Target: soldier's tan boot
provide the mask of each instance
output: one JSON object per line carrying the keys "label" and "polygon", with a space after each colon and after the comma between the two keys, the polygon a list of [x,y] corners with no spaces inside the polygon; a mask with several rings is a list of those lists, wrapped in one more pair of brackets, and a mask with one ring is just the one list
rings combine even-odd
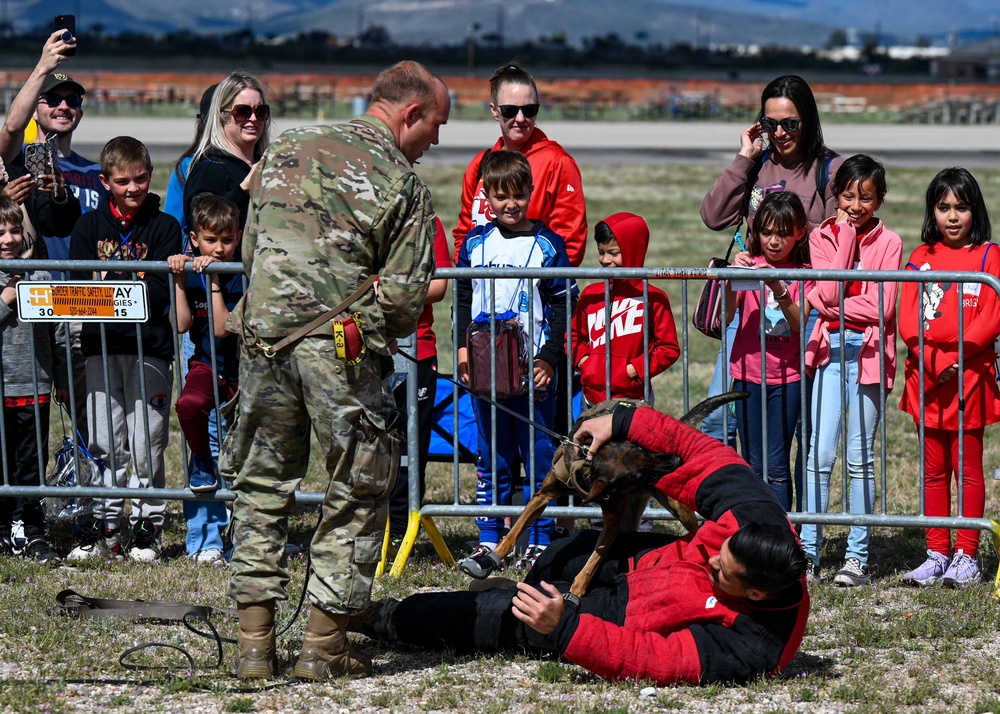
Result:
{"label": "soldier's tan boot", "polygon": [[346,635],[349,616],[345,614],[331,614],[313,605],[305,634],[302,650],[294,668],[293,675],[298,678],[319,681],[341,677],[362,678],[371,676],[372,666],[371,659],[359,652],[354,651]]}
{"label": "soldier's tan boot", "polygon": [[277,670],[276,643],[276,635],[274,623],[275,607],[275,599],[263,603],[247,604],[237,604],[239,621],[237,677],[241,679],[264,679],[274,677]]}

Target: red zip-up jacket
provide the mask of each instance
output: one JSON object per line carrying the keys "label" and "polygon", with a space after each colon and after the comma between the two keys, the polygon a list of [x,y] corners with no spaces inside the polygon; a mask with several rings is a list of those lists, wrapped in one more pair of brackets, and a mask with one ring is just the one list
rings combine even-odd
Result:
{"label": "red zip-up jacket", "polygon": [[633,409],[626,439],[653,452],[678,454],[685,463],[656,483],[659,490],[695,509],[706,519],[700,530],[642,556],[631,571],[619,579],[619,595],[626,603],[622,626],[568,607],[550,639],[569,660],[601,676],[615,680],[652,680],[661,686],[681,682],[696,684],[744,681],[778,672],[789,664],[802,642],[810,606],[805,577],[776,600],[754,601],[729,595],[714,588],[708,559],[720,552],[723,542],[745,524],[753,522],[792,526],[768,487],[731,448],[650,407]]}
{"label": "red zip-up jacket", "polygon": [[[574,159],[556,142],[549,139],[537,126],[527,141],[519,150],[528,160],[532,171],[533,189],[527,212],[528,219],[538,220],[563,239],[570,264],[578,268],[585,254],[587,234],[586,207],[580,171]],[[494,217],[483,192],[481,165],[486,150],[477,153],[468,166],[464,177],[458,226],[453,230],[455,264],[463,240],[476,227],[490,223]],[[504,150],[502,136],[490,151]]]}

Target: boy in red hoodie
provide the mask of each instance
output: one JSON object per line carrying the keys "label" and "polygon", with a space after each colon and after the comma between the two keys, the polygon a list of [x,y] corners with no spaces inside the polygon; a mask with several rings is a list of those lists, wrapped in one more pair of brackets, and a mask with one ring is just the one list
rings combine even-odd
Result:
{"label": "boy in red hoodie", "polygon": [[[611,398],[645,399],[652,404],[652,390],[645,394],[646,355],[649,354],[648,373],[650,378],[666,370],[677,360],[680,351],[668,296],[660,289],[650,286],[645,300],[642,280],[609,279],[611,333],[612,342],[610,372],[606,372],[607,314],[604,282],[592,284],[581,293],[573,318],[573,358],[576,369],[580,371],[584,398],[589,406]],[[608,217],[594,226],[600,264],[606,268],[642,268],[649,241],[649,229],[644,219],[636,214],[621,212]]]}

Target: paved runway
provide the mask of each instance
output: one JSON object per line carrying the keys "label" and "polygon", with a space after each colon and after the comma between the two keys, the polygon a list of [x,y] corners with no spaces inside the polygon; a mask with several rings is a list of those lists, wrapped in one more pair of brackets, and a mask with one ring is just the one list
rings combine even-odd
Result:
{"label": "paved runway", "polygon": [[[644,164],[729,164],[739,147],[739,136],[746,126],[729,123],[680,122],[547,122],[539,124],[550,138],[558,141],[583,165]],[[827,144],[843,155],[868,151],[891,166],[935,168],[956,165],[974,168],[1000,168],[1000,126],[891,125],[829,123],[824,130]],[[105,141],[114,136],[126,134],[143,140],[150,148],[154,163],[172,162],[190,143],[194,128],[194,119],[85,117],[74,137],[74,150],[96,160]],[[431,149],[422,161],[427,166],[465,165],[475,152],[494,143],[499,134],[497,124],[489,122],[454,121],[441,128],[441,145]],[[291,127],[316,123],[309,120],[276,119],[274,123],[274,135]]]}

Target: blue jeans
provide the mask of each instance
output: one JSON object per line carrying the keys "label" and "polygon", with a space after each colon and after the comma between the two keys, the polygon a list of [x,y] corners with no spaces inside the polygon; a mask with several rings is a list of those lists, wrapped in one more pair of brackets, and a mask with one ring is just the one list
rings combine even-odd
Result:
{"label": "blue jeans", "polygon": [[[736,421],[733,415],[731,406],[723,406],[714,411],[702,421],[701,431],[705,434],[727,444],[735,447],[737,434]],[[707,396],[712,397],[730,391],[729,386],[730,380],[724,380],[724,366],[729,364],[731,349],[736,336],[740,319],[738,309],[726,330],[725,341],[725,349],[720,348]]]}
{"label": "blue jeans", "polygon": [[[799,512],[803,511],[803,481],[806,446],[810,437],[805,435],[811,434],[811,404],[813,383],[814,379],[807,372],[802,375],[801,387],[805,389],[805,411],[801,414],[802,418],[796,430],[796,438],[798,445],[794,467],[795,499],[795,510]],[[806,342],[810,338],[819,316],[817,310],[810,310],[806,326]]]}
{"label": "blue jeans", "polygon": [[[846,331],[843,348],[838,331],[831,332],[831,361],[816,372],[812,393],[811,408],[812,430],[806,468],[805,511],[815,513],[825,513],[828,505],[830,480],[842,438],[842,430],[846,420],[847,440],[846,458],[849,481],[847,498],[850,514],[872,514],[875,505],[874,442],[883,406],[879,400],[880,384],[858,384],[858,360],[864,335],[853,331]],[[856,558],[863,564],[867,564],[870,526],[851,526],[848,538],[846,558]],[[801,541],[807,557],[818,564],[823,526],[805,523],[801,531]],[[841,384],[846,386],[846,404],[841,401]],[[844,374],[841,373],[841,354],[845,357]]]}
{"label": "blue jeans", "polygon": [[[195,500],[183,500],[183,510],[187,528],[186,541],[186,550],[189,556],[203,550],[213,549],[224,550],[222,534],[229,522],[228,506],[225,501]],[[190,452],[189,463],[189,473],[198,469],[209,471],[218,479],[218,471],[217,467],[220,439],[216,418],[217,413],[221,422],[224,439],[226,427],[225,419],[214,410],[209,421],[209,435],[212,457],[210,461]]]}
{"label": "blue jeans", "polygon": [[187,378],[188,364],[190,360],[194,355],[195,347],[190,335],[190,333],[183,333],[181,336],[181,347],[182,351],[181,364],[181,374],[182,380]]}
{"label": "blue jeans", "polygon": [[[497,409],[496,418],[496,462],[495,466],[497,485],[496,504],[509,506],[512,502],[513,477],[511,466],[518,454],[526,472],[523,487],[525,504],[533,496],[529,474],[530,464],[529,451],[531,436],[527,421]],[[493,478],[494,466],[491,461],[491,405],[487,402],[475,397],[473,405],[478,431],[478,460],[476,501],[478,505],[493,505]],[[535,489],[539,488],[551,467],[556,448],[553,438],[539,429],[534,429]],[[478,517],[476,523],[480,531],[480,543],[497,543],[503,534],[504,518]],[[555,418],[556,400],[554,391],[544,399],[535,401],[534,417],[538,424],[551,429]],[[539,518],[529,529],[529,544],[547,546],[550,542],[553,525],[553,518]],[[529,414],[527,394],[499,401],[505,406],[526,418]]]}
{"label": "blue jeans", "polygon": [[[762,410],[765,391],[762,385],[736,379],[733,390],[750,392],[750,398],[736,403],[736,421],[744,458],[750,465],[756,475],[766,481],[784,509],[790,512],[792,504],[792,482],[791,450],[801,410],[801,383],[795,382],[785,385],[767,386],[766,391],[767,442],[765,447],[764,440]],[[767,456],[767,472],[764,471],[764,456],[765,448]]]}

